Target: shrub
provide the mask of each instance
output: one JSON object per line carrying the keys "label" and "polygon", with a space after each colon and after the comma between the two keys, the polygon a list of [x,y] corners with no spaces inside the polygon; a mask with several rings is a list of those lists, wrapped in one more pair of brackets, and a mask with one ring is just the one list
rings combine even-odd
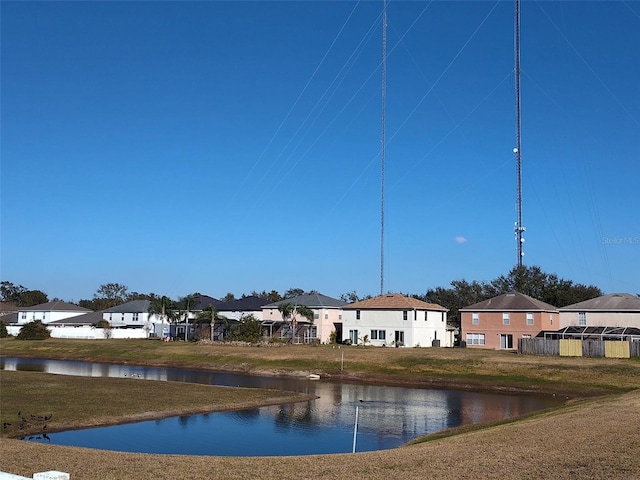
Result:
{"label": "shrub", "polygon": [[0,321],[0,338],[5,338],[9,336],[8,333],[5,322],[4,321]]}
{"label": "shrub", "polygon": [[25,324],[21,329],[19,333],[16,337],[16,339],[21,340],[44,340],[50,338],[51,335],[50,332],[44,324],[40,320],[36,320]]}
{"label": "shrub", "polygon": [[252,315],[243,315],[240,320],[240,324],[230,332],[230,339],[234,341],[243,341],[252,343],[256,343],[260,341],[262,334],[262,323]]}

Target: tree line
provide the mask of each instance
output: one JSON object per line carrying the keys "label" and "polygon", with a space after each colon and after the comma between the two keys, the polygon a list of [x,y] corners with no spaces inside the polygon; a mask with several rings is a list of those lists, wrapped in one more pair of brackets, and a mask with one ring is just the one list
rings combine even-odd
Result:
{"label": "tree line", "polygon": [[[554,274],[547,273],[537,266],[512,268],[506,275],[501,275],[490,281],[468,281],[464,279],[452,281],[448,287],[436,287],[428,289],[424,294],[408,293],[404,294],[430,303],[436,303],[449,309],[449,324],[460,326],[460,309],[502,294],[517,291],[559,308],[603,295],[602,290],[596,286],[583,284],[561,278]],[[126,285],[118,283],[108,283],[99,286],[92,298],[78,301],[78,305],[95,311],[104,310],[134,300],[150,300],[152,304],[151,311],[155,313],[172,312],[171,315],[179,315],[179,311],[187,311],[193,308],[195,301],[201,294],[197,292],[172,300],[166,296],[149,293],[130,292]],[[5,302],[14,302],[17,306],[25,307],[47,302],[49,296],[38,290],[30,290],[20,285],[16,286],[8,281],[2,281],[0,285],[1,300]],[[252,296],[263,298],[269,302],[277,302],[305,294],[318,293],[314,290],[306,291],[300,288],[291,288],[281,294],[276,290],[244,293],[237,297],[229,291],[220,301],[231,301]],[[372,295],[360,296],[353,290],[340,295],[341,300],[351,303],[369,298]],[[215,308],[202,313],[201,322],[215,321]]]}

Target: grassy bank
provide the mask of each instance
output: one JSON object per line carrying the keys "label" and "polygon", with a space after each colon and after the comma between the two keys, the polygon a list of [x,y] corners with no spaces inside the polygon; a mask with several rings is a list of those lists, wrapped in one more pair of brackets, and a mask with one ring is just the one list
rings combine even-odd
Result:
{"label": "grassy bank", "polygon": [[247,408],[306,400],[313,397],[296,393],[267,389],[238,388],[133,379],[79,377],[30,372],[0,370],[0,422],[3,426],[0,433],[2,437],[21,436],[86,427],[97,426],[182,415]]}
{"label": "grassy bank", "polygon": [[250,347],[142,340],[75,340],[53,339],[31,342],[2,339],[0,343],[0,355],[12,356],[165,366],[183,366],[191,368],[252,373],[305,375],[311,372],[330,378],[397,384],[437,386],[454,388],[519,390],[528,392],[557,393],[575,396],[594,395],[628,391],[640,387],[640,362],[636,359],[581,358],[526,356],[508,352],[466,349],[408,349],[317,346]]}

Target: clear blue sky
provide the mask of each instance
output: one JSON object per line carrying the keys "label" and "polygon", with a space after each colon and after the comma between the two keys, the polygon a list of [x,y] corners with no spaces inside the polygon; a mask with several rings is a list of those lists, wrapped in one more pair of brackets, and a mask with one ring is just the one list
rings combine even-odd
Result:
{"label": "clear blue sky", "polygon": [[[216,297],[259,290],[314,289],[333,297],[355,289],[359,295],[380,293],[381,1],[23,2],[1,3],[1,229],[1,278],[67,300],[90,299],[100,284],[119,281],[134,291],[180,296],[196,291]],[[385,291],[420,293],[458,279],[490,280],[509,271],[515,263],[515,121],[513,61],[513,1],[391,1],[388,5]],[[612,292],[640,292],[640,1],[526,1],[522,5],[522,138],[525,264]]]}

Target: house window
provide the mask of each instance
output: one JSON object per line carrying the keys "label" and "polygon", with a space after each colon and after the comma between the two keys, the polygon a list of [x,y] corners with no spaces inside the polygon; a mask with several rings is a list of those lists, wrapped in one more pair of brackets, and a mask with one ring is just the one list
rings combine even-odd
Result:
{"label": "house window", "polygon": [[339,320],[342,320],[342,314],[339,314]]}
{"label": "house window", "polygon": [[503,313],[503,325],[509,325],[510,323],[509,313]]}
{"label": "house window", "polygon": [[403,320],[407,320],[408,318],[408,313],[407,311],[403,311]]}
{"label": "house window", "polygon": [[526,324],[529,325],[534,325],[534,318],[533,313],[527,313],[526,316]]}
{"label": "house window", "polygon": [[549,316],[549,324],[552,325],[553,325],[553,316],[551,313]]}
{"label": "house window", "polygon": [[477,325],[479,324],[479,314],[477,313],[473,313],[472,316],[472,324]]}
{"label": "house window", "polygon": [[360,320],[360,312],[361,314],[360,310],[357,310],[356,313],[356,320]]}
{"label": "house window", "polygon": [[109,316],[109,322],[113,321],[112,320],[112,313],[110,313]]}
{"label": "house window", "polygon": [[319,319],[319,313],[314,313],[314,319]]}
{"label": "house window", "polygon": [[371,340],[385,340],[386,338],[386,331],[384,330],[371,330]]}
{"label": "house window", "polygon": [[467,333],[466,336],[467,341],[466,339],[468,345],[485,345],[485,334],[483,333]]}
{"label": "house window", "polygon": [[137,313],[133,313],[133,321],[138,321],[139,319],[139,314]]}
{"label": "house window", "polygon": [[328,313],[325,313],[324,318],[326,321],[328,318]]}
{"label": "house window", "polygon": [[425,311],[424,314],[424,320],[427,321],[428,319],[427,311]]}
{"label": "house window", "polygon": [[578,315],[578,322],[579,326],[585,326],[587,325],[586,312],[579,312]]}
{"label": "house window", "polygon": [[22,312],[21,317],[21,319],[26,320],[27,316],[26,312]]}

